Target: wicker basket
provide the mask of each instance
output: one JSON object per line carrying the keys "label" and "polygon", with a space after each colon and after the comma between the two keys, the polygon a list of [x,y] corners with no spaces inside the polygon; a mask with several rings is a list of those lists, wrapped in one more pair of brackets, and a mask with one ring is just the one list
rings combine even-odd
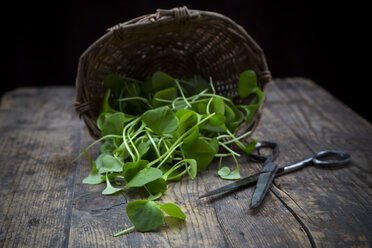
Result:
{"label": "wicker basket", "polygon": [[[245,70],[251,69],[256,72],[260,89],[264,91],[264,99],[266,99],[266,85],[272,79],[262,50],[243,28],[228,18],[218,13],[195,10],[190,10],[184,7],[168,10],[159,9],[155,14],[145,15],[115,26],[108,29],[108,32],[90,46],[80,57],[76,82],[76,88],[77,92],[75,106],[76,112],[82,117],[92,137],[98,139],[101,135],[96,123],[104,94],[103,79],[107,74],[115,74],[141,80],[159,70],[163,71],[176,78],[195,75],[200,75],[207,79],[211,76],[218,94],[229,96],[236,94],[239,74]],[[249,124],[244,124],[239,127],[239,133],[245,132],[249,130],[254,131],[259,122],[262,115],[262,104]],[[237,100],[243,102],[242,98]]]}

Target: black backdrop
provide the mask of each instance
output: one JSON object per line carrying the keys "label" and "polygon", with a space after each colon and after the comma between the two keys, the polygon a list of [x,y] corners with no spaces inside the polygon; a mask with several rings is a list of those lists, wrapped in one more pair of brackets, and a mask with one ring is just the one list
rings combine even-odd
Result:
{"label": "black backdrop", "polygon": [[362,60],[366,53],[364,45],[367,33],[361,31],[367,18],[364,11],[365,7],[347,2],[334,4],[314,1],[269,1],[265,0],[227,1],[153,1],[147,0],[121,1],[117,0],[97,1],[51,1],[44,3],[30,1],[23,3],[16,0],[3,10],[3,51],[5,64],[1,86],[1,93],[22,86],[65,85],[74,85],[78,61],[79,57],[88,46],[105,33],[106,28],[144,14],[154,13],[157,8],[171,8],[185,5],[191,9],[215,11],[229,17],[245,28],[248,32],[264,50],[273,77],[308,77],[316,82],[364,117],[371,121],[371,115],[368,102],[369,92],[368,84],[369,78],[367,65],[368,61]]}

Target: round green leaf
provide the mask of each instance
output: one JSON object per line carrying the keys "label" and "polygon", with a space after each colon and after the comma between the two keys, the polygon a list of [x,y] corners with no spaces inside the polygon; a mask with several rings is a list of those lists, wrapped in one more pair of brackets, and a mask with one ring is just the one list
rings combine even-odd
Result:
{"label": "round green leaf", "polygon": [[230,168],[225,166],[218,170],[218,175],[222,178],[224,178],[230,174],[231,172]]}
{"label": "round green leaf", "polygon": [[183,143],[186,145],[193,143],[199,136],[199,130],[198,126],[195,126],[189,135],[184,138]]}
{"label": "round green leaf", "polygon": [[164,178],[161,177],[151,182],[146,185],[147,188],[152,194],[163,193],[168,189],[168,186]]}
{"label": "round green leaf", "polygon": [[97,173],[99,172],[97,171],[92,170],[88,176],[89,177],[84,178],[82,182],[85,184],[99,184],[105,181],[102,178],[101,174]]}
{"label": "round green leaf", "polygon": [[176,116],[172,110],[167,106],[163,106],[157,108],[146,111],[143,115],[142,119],[145,124],[155,133],[160,135],[173,133],[178,127],[179,122]]}
{"label": "round green leaf", "polygon": [[102,167],[100,171],[105,172],[120,172],[124,169],[123,168],[120,162],[115,158],[111,155],[107,153],[105,153],[102,157]]}
{"label": "round green leaf", "polygon": [[225,111],[225,104],[223,99],[218,97],[214,97],[212,100],[211,109],[211,113],[221,114],[224,115]]}
{"label": "round green leaf", "polygon": [[227,124],[233,122],[235,119],[235,114],[233,110],[226,104],[225,105],[225,110],[226,122]]}
{"label": "round green leaf", "polygon": [[116,188],[111,185],[112,184],[107,184],[106,188],[102,191],[102,194],[105,195],[111,195],[123,190],[122,188]]}
{"label": "round green leaf", "polygon": [[132,162],[128,162],[124,163],[123,170],[123,174],[125,183],[127,183],[132,180],[133,177],[140,171],[146,167],[146,166],[149,162],[146,160],[139,160],[141,161]]}
{"label": "round green leaf", "polygon": [[123,130],[124,124],[128,122],[133,119],[133,117],[129,117],[125,115],[125,114],[121,112],[117,112],[113,113],[106,112],[99,115],[99,117],[97,121],[97,124],[102,133],[103,136],[111,134],[117,135],[121,135]]}
{"label": "round green leaf", "polygon": [[154,201],[158,199],[163,195],[161,194],[163,193],[159,192],[155,194],[152,194],[150,193],[149,197],[146,199]]}
{"label": "round green leaf", "polygon": [[239,97],[244,98],[248,97],[251,93],[252,93],[258,88],[257,84],[256,73],[252,70],[249,70],[242,72],[240,75],[238,83],[238,91]]}
{"label": "round green leaf", "polygon": [[155,92],[156,92],[163,89],[169,88],[175,85],[175,79],[173,78],[169,75],[163,72],[159,71],[157,72],[155,72],[152,76],[152,87]]}
{"label": "round green leaf", "polygon": [[249,156],[255,148],[257,143],[257,140],[253,139],[251,141],[246,147],[244,151],[245,152],[247,156]]}
{"label": "round green leaf", "polygon": [[187,170],[189,174],[192,179],[195,179],[197,174],[197,163],[195,159],[185,159],[184,161],[188,163],[190,165],[190,169]]}
{"label": "round green leaf", "polygon": [[142,157],[147,153],[150,148],[151,143],[149,142],[141,142],[141,143],[137,145],[137,149],[140,155],[140,157]]}
{"label": "round green leaf", "polygon": [[226,127],[225,123],[226,121],[226,117],[222,114],[218,113],[211,117],[210,117],[203,128],[204,129],[209,131],[218,133],[220,132],[224,132],[226,131]]}
{"label": "round green leaf", "polygon": [[101,110],[101,113],[111,112],[112,113],[118,112],[112,108],[109,103],[110,93],[111,95],[111,89],[107,89],[105,95],[103,99]]}
{"label": "round green leaf", "polygon": [[126,210],[128,216],[131,221],[138,231],[143,232],[154,230],[160,226],[164,223],[164,215],[157,205],[154,201],[144,200],[136,200],[128,203]]}
{"label": "round green leaf", "polygon": [[108,178],[108,174],[106,172],[106,187],[102,192],[103,195],[111,195],[123,190],[123,188],[116,188],[112,186]]}
{"label": "round green leaf", "polygon": [[208,82],[203,78],[199,75],[195,75],[186,80],[192,85],[186,85],[186,86],[189,90],[192,95],[195,95],[208,88],[209,88],[209,82]]}
{"label": "round green leaf", "polygon": [[185,109],[181,109],[176,112],[176,117],[177,117],[179,121],[178,130],[177,128],[176,133],[179,137],[181,135],[188,130],[196,125],[198,120],[196,112],[192,111],[194,110]]}
{"label": "round green leaf", "polygon": [[161,170],[153,167],[149,167],[151,168],[145,168],[139,171],[126,185],[127,188],[134,187],[141,187],[146,184],[155,180],[161,177],[163,173],[162,172]]}
{"label": "round green leaf", "polygon": [[159,204],[161,209],[165,211],[164,212],[170,216],[178,218],[184,220],[186,219],[186,215],[183,212],[176,204],[172,203],[165,203],[163,204]]}
{"label": "round green leaf", "polygon": [[238,168],[232,171],[231,172],[230,168],[225,166],[218,170],[218,174],[222,179],[231,180],[236,180],[241,178]]}
{"label": "round green leaf", "polygon": [[113,142],[113,139],[106,139],[104,143],[101,145],[100,149],[101,153],[112,153],[116,148]]}
{"label": "round green leaf", "polygon": [[206,112],[207,104],[203,102],[200,102],[197,106],[197,110],[199,114],[206,114]]}
{"label": "round green leaf", "polygon": [[191,159],[195,159],[197,164],[197,171],[201,171],[203,170],[210,164],[218,150],[218,142],[214,139],[213,139],[209,142],[208,142],[203,139],[199,137],[193,143],[185,145],[182,146],[183,152],[184,150],[185,157]]}
{"label": "round green leaf", "polygon": [[177,92],[176,88],[173,87],[162,90],[161,90],[155,93],[153,99],[152,104],[155,108],[158,107],[163,106],[169,104],[166,102],[164,102],[157,99],[170,100],[174,100],[177,96]]}

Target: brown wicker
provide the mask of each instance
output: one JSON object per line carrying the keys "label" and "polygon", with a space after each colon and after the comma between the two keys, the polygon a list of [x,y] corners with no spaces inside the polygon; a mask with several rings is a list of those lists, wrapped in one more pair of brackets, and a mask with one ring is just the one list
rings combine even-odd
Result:
{"label": "brown wicker", "polygon": [[[266,86],[271,78],[263,51],[243,28],[228,18],[218,13],[187,9],[187,6],[168,10],[158,9],[156,13],[142,16],[118,25],[108,29],[108,32],[91,45],[80,57],[76,82],[76,88],[77,92],[75,105],[76,111],[83,119],[92,137],[98,139],[101,135],[96,122],[104,94],[103,79],[107,74],[115,74],[141,80],[159,70],[163,71],[176,78],[197,74],[207,79],[211,76],[218,94],[229,96],[236,94],[239,74],[245,70],[252,69],[257,73],[259,86],[264,92],[264,96],[266,100]],[[254,131],[262,115],[262,105],[250,123],[240,126],[240,133],[250,130]]]}

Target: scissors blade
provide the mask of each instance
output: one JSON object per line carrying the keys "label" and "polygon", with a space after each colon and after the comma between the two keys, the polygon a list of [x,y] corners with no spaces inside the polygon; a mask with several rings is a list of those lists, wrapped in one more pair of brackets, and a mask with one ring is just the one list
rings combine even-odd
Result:
{"label": "scissors blade", "polygon": [[231,191],[247,185],[256,183],[260,174],[261,173],[257,173],[252,175],[238,180],[232,183],[219,188],[211,191],[199,197],[199,199],[213,195],[228,191]]}
{"label": "scissors blade", "polygon": [[275,177],[278,170],[278,168],[276,164],[270,161],[270,162],[265,163],[265,164],[261,172],[258,177],[257,183],[253,194],[250,207],[253,209],[259,207],[272,183],[272,182]]}

